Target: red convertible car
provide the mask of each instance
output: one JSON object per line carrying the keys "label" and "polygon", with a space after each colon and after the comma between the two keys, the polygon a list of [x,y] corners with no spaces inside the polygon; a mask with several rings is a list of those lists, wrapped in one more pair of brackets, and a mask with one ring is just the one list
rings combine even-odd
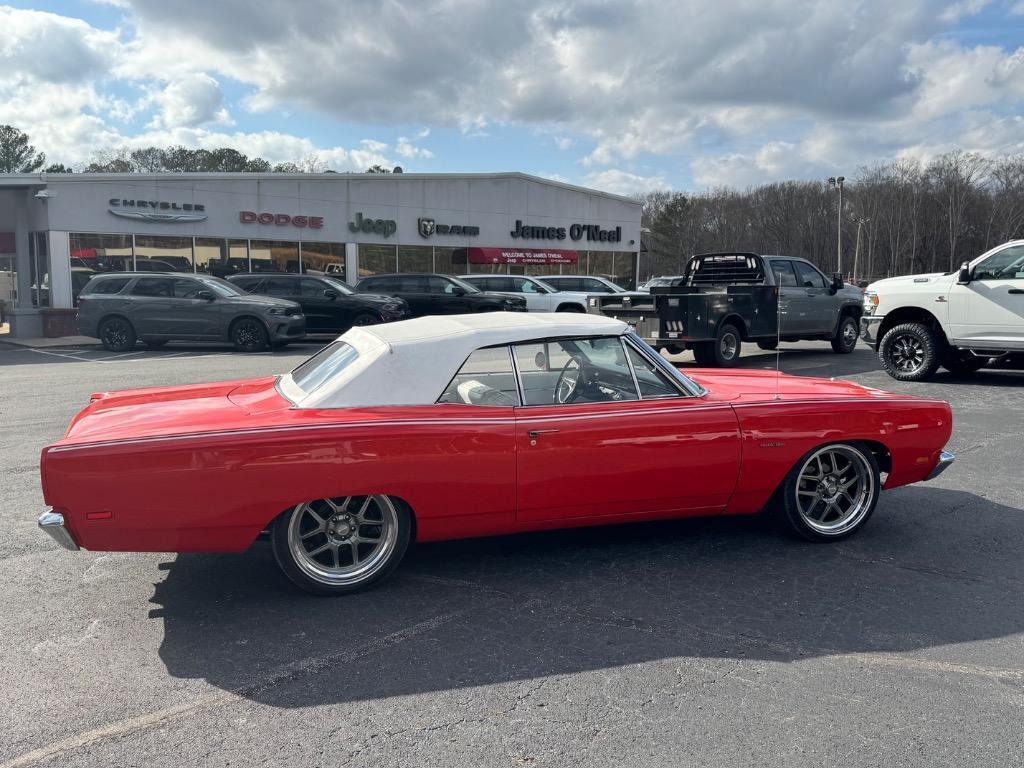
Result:
{"label": "red convertible car", "polygon": [[347,593],[375,583],[396,568],[411,540],[426,541],[659,518],[755,513],[770,505],[793,532],[816,542],[847,537],[868,521],[882,490],[932,478],[954,460],[943,448],[951,433],[951,408],[943,401],[892,394],[847,382],[787,376],[761,371],[697,371],[689,379],[616,320],[592,315],[492,313],[485,315],[433,317],[353,329],[284,376],[95,394],[61,439],[43,450],[40,469],[48,511],[39,524],[65,548],[111,551],[241,551],[267,531],[280,568],[299,586],[317,593]]}

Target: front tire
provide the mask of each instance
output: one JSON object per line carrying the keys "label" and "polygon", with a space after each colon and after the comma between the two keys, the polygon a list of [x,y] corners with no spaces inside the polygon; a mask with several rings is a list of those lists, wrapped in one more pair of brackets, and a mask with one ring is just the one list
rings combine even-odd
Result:
{"label": "front tire", "polygon": [[815,449],[800,459],[784,480],[778,510],[782,523],[790,533],[812,542],[838,541],[852,535],[865,524],[875,509],[881,490],[879,468],[873,453],[862,445],[851,443],[835,443]]}
{"label": "front tire", "polygon": [[263,352],[269,347],[269,340],[266,328],[260,321],[252,318],[241,318],[232,325],[230,334],[232,343],[238,351],[249,353]]}
{"label": "front tire", "polygon": [[859,330],[859,324],[856,318],[850,315],[845,315],[840,321],[835,335],[831,341],[831,346],[834,352],[841,354],[848,354],[853,352],[856,346]]}
{"label": "front tire", "polygon": [[406,552],[411,538],[412,522],[409,510],[386,495],[369,495],[316,500],[300,504],[282,513],[274,522],[271,537],[274,556],[285,575],[299,587],[314,594],[334,596],[353,593],[370,587],[386,577],[396,568]]}
{"label": "front tire", "polygon": [[132,325],[127,319],[120,317],[113,317],[104,320],[99,326],[98,335],[104,348],[112,352],[125,352],[134,348],[137,339],[135,331]]}
{"label": "front tire", "polygon": [[905,323],[893,327],[886,333],[878,347],[878,355],[884,369],[894,378],[901,381],[923,381],[931,377],[939,367],[942,347],[942,343],[936,332],[922,323]]}
{"label": "front tire", "polygon": [[379,317],[370,313],[360,313],[353,319],[352,324],[353,327],[364,327],[379,324],[381,321]]}

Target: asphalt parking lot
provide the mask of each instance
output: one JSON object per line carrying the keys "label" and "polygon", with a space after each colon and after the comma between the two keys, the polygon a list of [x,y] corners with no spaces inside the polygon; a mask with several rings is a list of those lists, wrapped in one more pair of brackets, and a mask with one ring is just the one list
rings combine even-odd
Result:
{"label": "asphalt parking lot", "polygon": [[[416,547],[393,578],[374,591],[343,599],[313,598],[296,591],[278,572],[264,544],[240,556],[65,553],[35,527],[41,504],[37,456],[97,390],[243,377],[285,371],[317,348],[306,344],[256,356],[182,345],[118,356],[99,351],[0,349],[2,485],[0,567],[0,767],[134,765],[635,766],[939,766],[1024,766],[1024,484],[1020,479],[1024,370],[986,370],[960,382],[942,374],[929,384],[900,384],[881,372],[869,349],[838,357],[822,344],[783,345],[781,369],[802,375],[839,376],[870,386],[945,398],[954,406],[953,467],[935,481],[884,494],[872,521],[855,538],[833,545],[802,544],[779,535],[760,518],[736,518],[619,526]],[[743,365],[774,368],[774,355],[753,350]]]}

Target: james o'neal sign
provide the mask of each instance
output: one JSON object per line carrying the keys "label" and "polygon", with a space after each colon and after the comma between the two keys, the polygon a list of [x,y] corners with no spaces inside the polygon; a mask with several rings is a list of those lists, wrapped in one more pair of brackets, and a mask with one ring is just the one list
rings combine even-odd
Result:
{"label": "james o'neal sign", "polygon": [[577,241],[582,240],[598,242],[621,242],[622,238],[621,226],[617,226],[613,229],[605,229],[597,225],[573,223],[569,227],[539,226],[525,224],[517,218],[514,230],[509,233],[512,238],[530,239],[563,240],[568,236],[571,240]]}

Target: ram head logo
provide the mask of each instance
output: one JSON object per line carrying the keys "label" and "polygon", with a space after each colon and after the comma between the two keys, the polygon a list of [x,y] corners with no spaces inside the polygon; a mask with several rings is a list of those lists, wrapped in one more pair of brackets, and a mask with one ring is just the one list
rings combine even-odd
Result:
{"label": "ram head logo", "polygon": [[425,238],[430,237],[435,231],[436,227],[435,220],[431,218],[418,218],[418,230],[420,235]]}

